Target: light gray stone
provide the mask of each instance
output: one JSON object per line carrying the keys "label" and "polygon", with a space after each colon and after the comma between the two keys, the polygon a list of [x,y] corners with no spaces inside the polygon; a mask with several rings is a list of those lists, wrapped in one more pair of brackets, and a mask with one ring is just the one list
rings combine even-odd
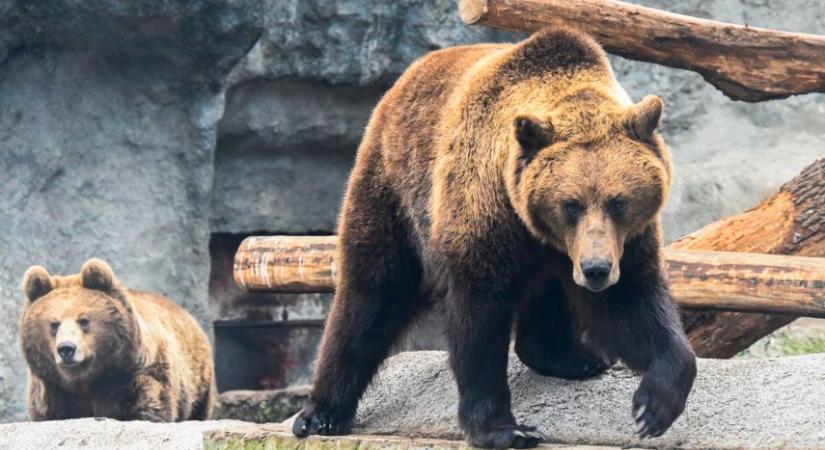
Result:
{"label": "light gray stone", "polygon": [[515,39],[518,34],[477,27],[467,27],[458,18],[455,0],[406,0],[389,2],[380,0],[342,0],[331,2],[324,0],[266,0],[264,8],[264,34],[234,74],[233,80],[264,78],[296,77],[328,83],[370,86],[390,84],[413,61],[428,51],[458,44]]}
{"label": "light gray stone", "polygon": [[89,418],[58,421],[36,422],[24,422],[0,424],[0,450],[39,450],[60,448],[65,449],[104,450],[203,450],[203,433],[227,427],[241,431],[249,427],[243,423],[235,421],[207,421],[203,422],[191,421],[175,423],[155,423],[142,421],[122,422],[110,419],[100,419]]}
{"label": "light gray stone", "polygon": [[[513,354],[509,366],[509,378],[514,414],[520,422],[535,426],[554,443],[673,448],[761,449],[776,448],[824,448],[825,442],[825,355],[751,360],[699,360],[697,379],[684,413],[662,437],[640,442],[633,434],[635,428],[631,414],[631,399],[640,379],[626,368],[615,368],[594,379],[583,381],[570,381],[540,376],[525,368]],[[444,352],[410,352],[400,354],[388,360],[362,400],[356,420],[356,433],[455,439],[461,438],[456,419],[457,407],[457,392]]]}
{"label": "light gray stone", "polygon": [[212,203],[212,227],[214,231],[235,232],[262,230],[281,233],[334,232],[339,208],[357,147],[371,111],[383,92],[382,88],[356,88],[348,86],[330,86],[319,83],[290,79],[242,83],[227,91],[225,115],[220,124],[215,167],[215,182]]}

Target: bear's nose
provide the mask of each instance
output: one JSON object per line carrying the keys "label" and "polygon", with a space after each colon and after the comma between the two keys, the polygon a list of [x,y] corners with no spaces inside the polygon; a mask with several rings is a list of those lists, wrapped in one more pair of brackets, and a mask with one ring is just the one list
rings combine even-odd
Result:
{"label": "bear's nose", "polygon": [[581,266],[582,272],[590,284],[598,286],[605,282],[611,270],[612,266],[611,261],[604,259],[589,259],[582,261]]}
{"label": "bear's nose", "polygon": [[63,361],[71,361],[75,353],[76,349],[76,345],[70,342],[62,342],[57,347],[57,351],[59,355]]}

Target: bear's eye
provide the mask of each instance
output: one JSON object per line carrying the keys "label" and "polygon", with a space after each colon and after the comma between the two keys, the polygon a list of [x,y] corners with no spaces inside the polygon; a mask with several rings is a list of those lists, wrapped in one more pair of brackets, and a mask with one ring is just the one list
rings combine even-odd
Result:
{"label": "bear's eye", "polygon": [[51,331],[57,331],[59,327],[60,323],[55,321],[50,323],[50,327]]}
{"label": "bear's eye", "polygon": [[77,324],[83,329],[87,329],[89,327],[90,323],[89,319],[85,318],[81,318],[77,320]]}
{"label": "bear's eye", "polygon": [[612,199],[607,202],[606,207],[608,214],[614,217],[621,217],[625,212],[627,205],[627,200],[621,197],[617,197]]}
{"label": "bear's eye", "polygon": [[579,201],[570,199],[563,202],[562,207],[565,216],[570,222],[574,221],[581,215],[584,210],[583,206]]}

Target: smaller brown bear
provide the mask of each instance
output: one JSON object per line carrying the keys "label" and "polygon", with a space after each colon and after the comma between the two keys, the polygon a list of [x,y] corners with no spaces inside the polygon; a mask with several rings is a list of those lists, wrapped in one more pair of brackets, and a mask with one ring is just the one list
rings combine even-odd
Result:
{"label": "smaller brown bear", "polygon": [[27,304],[20,323],[22,350],[29,366],[28,409],[32,420],[52,420],[85,417],[106,417],[123,420],[176,421],[206,419],[210,417],[215,397],[214,371],[211,350],[207,336],[192,316],[173,302],[161,296],[122,287],[107,264],[99,259],[91,259],[84,264],[80,274],[68,276],[51,276],[42,266],[33,266],[26,271],[22,282]]}

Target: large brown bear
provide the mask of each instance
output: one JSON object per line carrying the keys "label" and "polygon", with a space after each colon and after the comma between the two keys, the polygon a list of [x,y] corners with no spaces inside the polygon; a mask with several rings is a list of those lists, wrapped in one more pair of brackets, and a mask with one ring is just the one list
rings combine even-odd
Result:
{"label": "large brown bear", "polygon": [[158,295],[127,289],[120,285],[109,266],[101,260],[91,259],[84,264],[80,274],[62,277],[52,276],[41,266],[32,266],[25,274],[23,284],[26,300],[26,308],[21,319],[22,350],[30,368],[28,403],[30,417],[34,420],[48,420],[84,417],[106,417],[125,420],[175,421],[209,419],[215,398],[213,360],[208,338],[192,316],[171,301]]}
{"label": "large brown bear", "polygon": [[361,145],[344,202],[339,232],[339,267],[336,297],[324,334],[310,400],[293,424],[295,435],[347,433],[350,429],[359,399],[396,338],[417,314],[435,301],[444,302],[450,361],[460,393],[459,422],[472,445],[484,447],[532,447],[542,438],[533,428],[517,424],[512,414],[506,372],[511,329],[515,321],[515,350],[524,363],[541,374],[574,379],[596,376],[618,359],[644,374],[632,402],[641,437],[661,435],[682,412],[696,373],[695,357],[685,337],[663,273],[659,213],[669,189],[671,174],[669,151],[656,131],[662,109],[662,100],[652,95],[633,105],[614,77],[604,52],[593,40],[573,30],[541,31],[518,45],[472,45],[432,52],[414,64],[387,93],[374,112]]}

